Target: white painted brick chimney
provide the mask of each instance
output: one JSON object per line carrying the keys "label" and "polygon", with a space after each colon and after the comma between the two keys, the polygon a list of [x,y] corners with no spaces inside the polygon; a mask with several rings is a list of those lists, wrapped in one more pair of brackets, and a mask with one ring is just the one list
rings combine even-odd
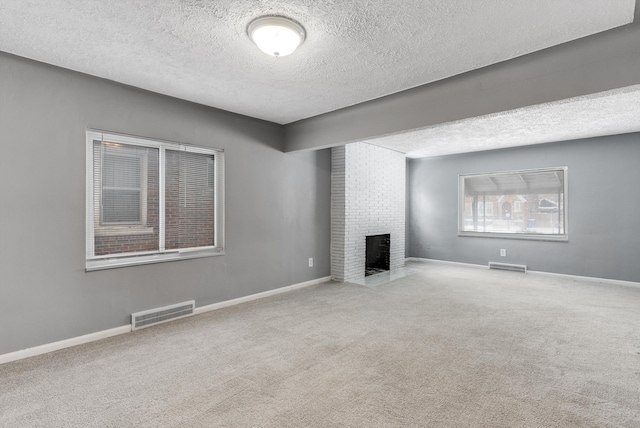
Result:
{"label": "white painted brick chimney", "polygon": [[390,270],[404,266],[405,254],[405,173],[406,163],[404,154],[366,143],[354,143],[339,147],[332,148],[331,199],[331,278],[339,282],[364,278],[365,268],[366,236],[386,234],[391,234],[390,255]]}

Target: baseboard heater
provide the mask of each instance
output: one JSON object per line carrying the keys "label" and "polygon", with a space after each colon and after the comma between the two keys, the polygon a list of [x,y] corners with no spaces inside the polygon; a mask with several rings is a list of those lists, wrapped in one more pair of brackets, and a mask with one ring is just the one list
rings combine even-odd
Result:
{"label": "baseboard heater", "polygon": [[505,270],[510,271],[526,273],[527,269],[527,265],[509,264],[505,263],[489,262],[489,269]]}
{"label": "baseboard heater", "polygon": [[133,313],[131,317],[132,330],[135,330],[148,327],[188,316],[193,315],[195,307],[195,301],[189,301],[149,310]]}

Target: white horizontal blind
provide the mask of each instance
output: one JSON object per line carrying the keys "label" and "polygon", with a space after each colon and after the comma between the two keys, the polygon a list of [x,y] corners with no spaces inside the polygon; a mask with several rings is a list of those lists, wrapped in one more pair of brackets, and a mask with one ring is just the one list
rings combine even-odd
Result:
{"label": "white horizontal blind", "polygon": [[101,224],[139,224],[142,220],[142,170],[143,158],[146,154],[146,150],[134,149],[132,151],[143,152],[139,154],[117,153],[123,151],[119,148],[113,148],[103,145],[102,162],[102,189]]}
{"label": "white horizontal blind", "polygon": [[166,238],[165,243],[166,249],[182,249],[211,246],[215,246],[215,170],[215,155],[172,150],[166,150],[165,179],[165,232]]}

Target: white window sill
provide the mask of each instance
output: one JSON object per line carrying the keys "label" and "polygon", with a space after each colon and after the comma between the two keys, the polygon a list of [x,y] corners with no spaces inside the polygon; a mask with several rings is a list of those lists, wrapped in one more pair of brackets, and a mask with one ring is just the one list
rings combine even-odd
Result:
{"label": "white window sill", "polygon": [[219,248],[213,248],[209,249],[199,249],[167,252],[165,253],[139,255],[137,256],[114,257],[110,258],[86,259],[85,271],[92,271],[117,268],[132,266],[158,263],[199,258],[218,256],[225,254],[224,250]]}
{"label": "white window sill", "polygon": [[516,239],[523,240],[548,241],[568,242],[568,235],[551,235],[537,234],[515,233],[480,232],[463,231],[459,231],[457,236],[464,237],[489,238]]}
{"label": "white window sill", "polygon": [[132,225],[130,226],[100,226],[95,228],[94,235],[97,236],[112,236],[133,235],[154,234],[154,228],[140,225]]}

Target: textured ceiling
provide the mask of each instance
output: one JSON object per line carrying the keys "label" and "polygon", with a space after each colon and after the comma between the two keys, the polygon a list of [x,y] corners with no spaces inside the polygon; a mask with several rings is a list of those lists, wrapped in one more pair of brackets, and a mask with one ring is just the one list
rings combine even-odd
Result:
{"label": "textured ceiling", "polygon": [[[626,24],[633,20],[635,0],[429,0],[296,0],[287,1],[245,0],[1,0],[0,5],[0,50],[187,100],[283,124],[356,104]],[[302,23],[307,31],[307,40],[293,55],[280,58],[269,57],[258,50],[246,36],[246,26],[252,19],[265,14],[286,15]]]}
{"label": "textured ceiling", "polygon": [[640,132],[640,85],[635,85],[630,87],[497,113],[433,126],[419,130],[368,140],[370,143],[406,153],[408,157],[428,157],[511,147],[634,132]]}

